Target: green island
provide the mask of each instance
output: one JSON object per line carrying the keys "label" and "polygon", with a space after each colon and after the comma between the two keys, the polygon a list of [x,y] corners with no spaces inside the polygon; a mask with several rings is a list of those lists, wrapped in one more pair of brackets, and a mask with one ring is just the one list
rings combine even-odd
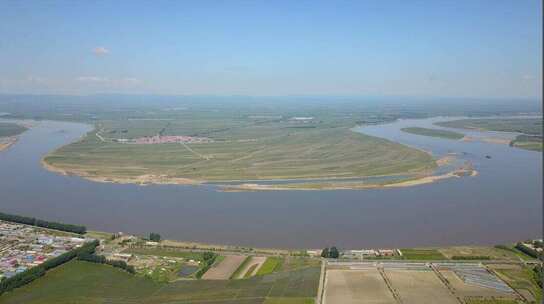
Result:
{"label": "green island", "polygon": [[[111,119],[102,119],[94,123],[96,128],[80,140],[50,153],[42,160],[47,169],[61,173],[79,175],[92,180],[106,182],[195,184],[206,182],[319,179],[329,179],[339,183],[344,179],[373,176],[398,175],[422,176],[428,174],[437,165],[432,156],[425,152],[386,140],[362,134],[351,130],[362,119],[343,112],[327,112],[322,109],[302,109],[295,111],[266,111],[262,109],[243,112],[222,108],[216,111],[211,110],[201,111],[197,109],[180,111],[160,110]],[[323,183],[317,182],[318,189]]]}
{"label": "green island", "polygon": [[463,138],[465,134],[463,134],[456,132],[445,130],[433,129],[417,127],[409,127],[405,128],[402,128],[401,130],[408,133],[419,135],[434,137],[449,139],[453,139],[457,140]]}
{"label": "green island", "polygon": [[8,122],[0,122],[0,151],[7,149],[9,147],[16,142],[17,136],[27,130],[28,128],[20,124]]}
{"label": "green island", "polygon": [[27,130],[27,128],[19,124],[13,123],[0,122],[0,137],[6,137],[15,136],[20,134]]}
{"label": "green island", "polygon": [[542,118],[495,118],[487,119],[465,119],[443,122],[436,123],[436,125],[447,127],[465,129],[473,129],[489,131],[512,132],[523,133],[510,142],[511,146],[528,150],[539,151],[543,151],[542,136],[543,127],[542,122]]}

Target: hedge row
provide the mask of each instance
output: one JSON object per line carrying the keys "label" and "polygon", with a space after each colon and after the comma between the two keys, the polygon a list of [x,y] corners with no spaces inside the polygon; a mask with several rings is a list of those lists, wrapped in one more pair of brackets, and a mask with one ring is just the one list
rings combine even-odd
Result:
{"label": "hedge row", "polygon": [[46,221],[29,217],[22,216],[3,213],[0,213],[0,220],[35,226],[52,229],[69,232],[80,234],[86,233],[86,226],[68,224]]}
{"label": "hedge row", "polygon": [[135,274],[135,270],[133,266],[127,264],[126,262],[117,260],[110,260],[106,259],[104,255],[98,255],[90,253],[83,253],[77,256],[79,260],[100,264],[107,264],[117,268],[120,268],[132,274]]}
{"label": "hedge row", "polygon": [[44,275],[46,271],[69,261],[81,254],[86,253],[90,254],[94,253],[96,248],[100,243],[96,240],[94,241],[88,242],[82,246],[51,259],[37,266],[33,267],[10,278],[2,280],[0,283],[0,295],[6,292],[22,286],[29,283],[38,278]]}
{"label": "hedge row", "polygon": [[210,252],[205,252],[203,255],[203,266],[195,273],[195,277],[197,278],[201,278],[211,267],[214,263],[218,255],[214,253]]}
{"label": "hedge row", "polygon": [[537,251],[527,247],[521,243],[518,243],[515,248],[530,256],[534,258],[540,258],[540,256],[538,252]]}
{"label": "hedge row", "polygon": [[452,260],[489,260],[492,258],[489,256],[452,256]]}

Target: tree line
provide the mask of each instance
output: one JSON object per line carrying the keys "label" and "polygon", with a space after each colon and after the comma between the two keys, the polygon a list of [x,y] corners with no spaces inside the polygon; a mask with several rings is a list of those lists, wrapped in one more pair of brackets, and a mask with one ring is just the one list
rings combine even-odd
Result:
{"label": "tree line", "polygon": [[540,252],[539,254],[536,250],[529,248],[521,243],[517,243],[515,247],[517,249],[530,256],[534,258],[540,259],[541,257]]}
{"label": "tree line", "polygon": [[94,253],[83,252],[77,256],[78,260],[79,260],[100,264],[105,264],[110,265],[114,267],[122,269],[128,272],[128,273],[135,274],[135,270],[133,266],[132,265],[128,265],[125,261],[117,260],[109,260],[104,257],[106,256],[93,254]]}
{"label": "tree line", "polygon": [[484,256],[474,255],[472,256],[452,256],[452,260],[491,260],[491,257],[489,256]]}
{"label": "tree line", "polygon": [[324,258],[331,258],[335,259],[339,258],[339,252],[337,248],[333,246],[333,247],[328,248],[328,247],[323,249],[321,255]]}
{"label": "tree line", "polygon": [[543,266],[541,265],[537,265],[537,266],[533,268],[533,275],[534,279],[538,285],[538,286],[542,288],[543,287],[544,271]]}
{"label": "tree line", "polygon": [[207,272],[209,269],[214,263],[218,255],[212,252],[204,252],[202,256],[203,258],[203,264],[201,268],[195,273],[195,277],[197,278],[201,278],[203,274]]}
{"label": "tree line", "polygon": [[86,243],[80,247],[67,252],[56,257],[48,260],[37,266],[33,267],[10,278],[4,279],[0,282],[0,295],[6,292],[25,285],[42,276],[46,273],[46,271],[69,261],[81,254],[90,254],[94,253],[96,248],[99,244],[97,240]]}
{"label": "tree line", "polygon": [[150,233],[149,238],[150,241],[158,242],[162,239],[161,238],[160,234],[156,233]]}
{"label": "tree line", "polygon": [[34,226],[45,228],[52,229],[80,234],[86,234],[86,226],[67,224],[56,222],[52,222],[29,217],[22,216],[3,213],[0,212],[0,220],[12,222]]}

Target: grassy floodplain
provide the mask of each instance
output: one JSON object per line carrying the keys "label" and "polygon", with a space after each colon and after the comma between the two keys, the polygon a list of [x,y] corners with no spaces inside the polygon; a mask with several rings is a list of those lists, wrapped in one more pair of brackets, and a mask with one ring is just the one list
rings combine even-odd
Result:
{"label": "grassy floodplain", "polygon": [[513,146],[528,150],[537,151],[543,151],[543,145],[542,136],[519,135],[518,135],[510,144]]}
{"label": "grassy floodplain", "polygon": [[27,128],[18,124],[14,123],[8,123],[0,122],[0,137],[6,137],[15,136],[20,134],[27,130]]}
{"label": "grassy floodplain", "polygon": [[442,122],[436,123],[436,125],[447,127],[465,129],[478,129],[490,131],[513,132],[517,132],[525,134],[531,134],[535,135],[542,134],[542,118],[514,118],[510,119],[504,118],[484,118],[482,119],[465,119]]}
{"label": "grassy floodplain", "polygon": [[405,128],[402,128],[401,130],[408,133],[419,135],[434,137],[441,138],[458,140],[464,137],[464,134],[463,134],[456,132],[445,130],[416,127],[409,127]]}
{"label": "grassy floodplain", "polygon": [[513,132],[522,133],[522,135],[517,136],[509,145],[528,150],[539,151],[543,151],[542,136],[542,118],[525,118],[507,119],[495,118],[493,119],[464,119],[437,123],[437,125],[448,127],[466,129],[476,129],[490,131]]}
{"label": "grassy floodplain", "polygon": [[320,267],[312,267],[238,280],[203,280],[181,281],[170,283],[157,283],[150,279],[131,275],[123,271],[107,265],[94,264],[81,261],[72,261],[49,272],[43,277],[23,287],[3,295],[0,299],[0,303],[5,304],[17,303],[40,304],[59,304],[76,303],[80,304],[109,303],[137,304],[144,303],[208,303],[231,304],[237,303],[250,304],[289,303],[298,304],[313,303],[316,294],[320,273]]}
{"label": "grassy floodplain", "polygon": [[[129,118],[99,121],[96,125],[96,129],[79,141],[63,147],[44,157],[44,163],[49,169],[65,173],[81,175],[93,180],[142,183],[196,183],[206,181],[232,181],[362,177],[367,176],[426,173],[436,165],[432,157],[427,153],[399,144],[355,132],[351,130],[358,120],[341,113],[327,113],[322,111],[290,113],[276,112],[263,114],[255,113],[241,114],[237,112],[187,111],[175,115],[168,113],[143,115],[138,118]],[[149,145],[118,143],[118,139],[131,139],[154,135],[184,135],[210,138],[212,143],[154,144]]]}

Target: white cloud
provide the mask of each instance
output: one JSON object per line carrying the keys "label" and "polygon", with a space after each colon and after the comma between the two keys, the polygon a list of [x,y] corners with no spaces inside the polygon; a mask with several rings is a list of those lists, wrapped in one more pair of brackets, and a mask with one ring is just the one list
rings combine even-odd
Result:
{"label": "white cloud", "polygon": [[99,56],[103,56],[109,54],[110,51],[107,48],[103,47],[97,47],[92,50],[92,51],[95,55]]}

